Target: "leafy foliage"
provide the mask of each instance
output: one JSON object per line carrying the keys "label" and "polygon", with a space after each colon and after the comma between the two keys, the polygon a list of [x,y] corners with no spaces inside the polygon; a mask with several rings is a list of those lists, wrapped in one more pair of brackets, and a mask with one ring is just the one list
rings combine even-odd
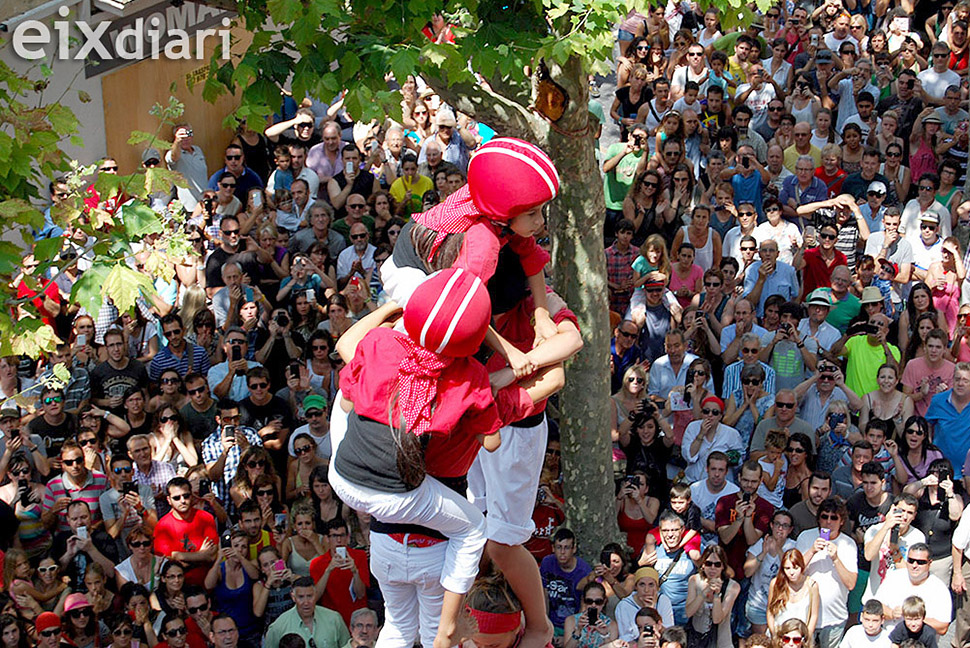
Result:
{"label": "leafy foliage", "polygon": [[[181,230],[182,218],[168,214],[166,219],[177,227],[167,229],[162,218],[143,202],[150,193],[166,190],[183,180],[180,175],[159,168],[123,176],[100,175],[92,185],[91,178],[96,169],[70,159],[60,147],[65,140],[81,146],[76,115],[58,102],[44,103],[42,92],[52,71],[45,63],[22,75],[0,61],[0,355],[23,354],[34,356],[52,350],[57,341],[54,330],[42,318],[34,296],[46,286],[45,277],[70,268],[76,261],[61,252],[69,245],[63,237],[36,239],[35,233],[45,227],[45,215],[38,206],[47,202],[47,186],[52,178],[65,177],[70,195],[49,212],[52,223],[73,234],[90,252],[94,262],[75,284],[70,299],[96,314],[104,299],[111,299],[121,312],[132,310],[138,297],[152,297],[154,276],[172,277],[171,258],[182,258],[190,249]],[[184,106],[172,97],[166,105],[156,104],[150,113],[159,119],[159,132],[180,116]],[[163,149],[172,146],[153,133],[134,133],[130,142]],[[146,273],[133,269],[133,243],[147,249]],[[84,203],[90,197],[89,187],[100,194],[101,203],[96,208]],[[38,262],[37,268],[24,272],[25,259],[30,255]],[[105,202],[113,199],[125,205],[116,210]],[[18,296],[21,282],[30,292]]]}

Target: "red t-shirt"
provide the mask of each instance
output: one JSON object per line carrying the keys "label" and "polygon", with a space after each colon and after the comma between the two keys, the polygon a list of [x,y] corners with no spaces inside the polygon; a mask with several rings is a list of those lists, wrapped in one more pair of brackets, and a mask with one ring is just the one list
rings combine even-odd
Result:
{"label": "red t-shirt", "polygon": [[847,259],[844,253],[836,249],[834,251],[834,259],[830,265],[821,257],[821,247],[805,249],[804,255],[805,267],[803,271],[802,299],[804,300],[808,294],[817,288],[826,287],[831,287],[831,273],[836,266],[847,265]]}
{"label": "red t-shirt", "polygon": [[[742,527],[730,543],[720,542],[721,546],[726,550],[728,561],[734,572],[736,578],[742,578],[745,555],[749,547],[744,535]],[[731,524],[735,520],[736,513],[735,509],[741,493],[733,493],[722,497],[716,502],[715,517],[715,525],[719,527]],[[761,496],[755,500],[755,511],[753,519],[754,528],[764,533],[769,532],[770,522],[775,508]]]}
{"label": "red t-shirt", "polygon": [[503,237],[498,226],[482,217],[465,232],[463,244],[458,256],[452,267],[468,270],[486,282],[494,275],[497,266],[499,251],[506,243],[517,254],[527,277],[537,275],[550,260],[549,254],[537,245],[534,237],[527,238],[517,235]]}
{"label": "red t-shirt", "polygon": [[824,167],[818,167],[815,171],[814,175],[825,183],[828,189],[828,196],[831,198],[841,194],[841,188],[844,180],[847,174],[844,170],[838,168],[835,174],[831,175],[826,174]]}
{"label": "red t-shirt", "polygon": [[44,299],[40,295],[42,294],[59,304],[61,303],[60,293],[57,286],[53,281],[44,279],[41,282],[42,289],[40,293],[29,288],[22,279],[17,287],[18,295],[18,299],[29,297],[34,297],[31,302],[44,323],[52,326],[54,315],[47,310],[44,305]]}
{"label": "red t-shirt", "polygon": [[[689,554],[694,551],[700,552],[702,539],[700,534],[695,534],[686,544],[684,548],[687,553]],[[658,526],[649,530],[646,535],[653,537],[655,546],[661,544],[660,530]],[[684,531],[685,533],[689,530],[685,527]]]}
{"label": "red t-shirt", "polygon": [[535,527],[531,537],[523,546],[540,562],[544,558],[553,553],[551,538],[553,533],[565,520],[565,516],[561,509],[543,503],[535,506],[532,517]]}
{"label": "red t-shirt", "polygon": [[[198,552],[206,538],[218,545],[219,539],[215,520],[213,516],[205,511],[193,510],[191,517],[186,520],[177,519],[172,511],[161,518],[154,529],[154,554],[170,558],[174,552]],[[185,581],[188,584],[203,586],[206,573],[211,565],[203,563],[193,563],[197,565],[185,570]]]}
{"label": "red t-shirt", "polygon": [[[504,425],[491,391],[484,365],[471,358],[457,358],[443,370],[438,381],[438,394],[429,432],[430,437],[425,452],[425,467],[428,474],[437,477],[460,477],[466,475],[481,446],[475,435],[493,435]],[[384,328],[378,328],[368,332],[357,346],[355,357],[340,373],[340,384],[344,397],[353,403],[357,415],[381,422],[387,421],[390,404],[396,402],[398,380],[397,369],[406,356],[406,347],[401,343],[406,334]],[[513,402],[522,403],[520,395],[511,397]],[[392,418],[399,420],[396,407]]]}
{"label": "red t-shirt", "polygon": [[[360,596],[355,601],[351,595],[351,585],[354,573],[348,569],[333,569],[330,574],[326,588],[319,602],[323,606],[340,613],[348,627],[350,627],[350,616],[356,610],[367,606],[367,596]],[[357,566],[357,570],[365,588],[370,586],[370,578],[367,555],[364,551],[347,548],[348,555]],[[332,554],[328,552],[313,559],[310,565],[310,576],[318,583],[323,577],[325,571],[332,560]]]}

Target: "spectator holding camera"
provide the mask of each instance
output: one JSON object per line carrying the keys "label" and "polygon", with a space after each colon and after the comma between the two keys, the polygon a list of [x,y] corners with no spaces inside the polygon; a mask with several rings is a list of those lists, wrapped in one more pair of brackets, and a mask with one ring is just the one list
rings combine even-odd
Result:
{"label": "spectator holding camera", "polygon": [[564,635],[563,648],[597,648],[602,645],[616,640],[618,636],[618,630],[616,621],[611,620],[603,611],[606,600],[605,588],[599,583],[594,581],[587,584],[583,589],[580,608],[579,612],[566,618],[564,624]]}
{"label": "spectator holding camera", "polygon": [[626,534],[627,545],[633,550],[634,555],[640,554],[643,548],[646,533],[653,525],[657,518],[660,507],[660,499],[649,495],[649,481],[646,474],[640,471],[630,475],[621,484],[616,498],[617,520],[620,531]]}
{"label": "spectator holding camera", "polygon": [[898,347],[888,342],[889,327],[892,322],[881,312],[869,316],[868,322],[851,326],[830,351],[834,355],[841,355],[847,359],[845,378],[845,383],[854,394],[865,394],[878,389],[878,368],[884,364],[898,365],[901,355]]}
{"label": "spectator holding camera", "polygon": [[642,400],[642,407],[632,412],[628,427],[618,435],[618,443],[626,458],[626,474],[631,476],[640,472],[647,480],[647,492],[664,495],[669,487],[666,467],[672,455],[672,447],[675,442],[674,434],[666,418],[660,415],[656,406],[648,400]]}

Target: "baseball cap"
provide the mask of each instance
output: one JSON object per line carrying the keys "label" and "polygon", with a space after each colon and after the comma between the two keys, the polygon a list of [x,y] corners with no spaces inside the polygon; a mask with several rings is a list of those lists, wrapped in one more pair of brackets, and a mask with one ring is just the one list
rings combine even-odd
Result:
{"label": "baseball cap", "polygon": [[22,417],[22,413],[19,407],[15,403],[8,401],[0,405],[0,419],[7,418],[16,418],[18,419]]}
{"label": "baseball cap", "polygon": [[879,261],[880,265],[887,268],[892,271],[893,276],[897,275],[899,270],[897,264],[889,260],[884,258],[880,258]]}
{"label": "baseball cap", "polygon": [[833,55],[830,49],[819,49],[816,54],[816,62],[824,62],[828,63],[833,61]]}
{"label": "baseball cap", "polygon": [[876,193],[882,195],[887,195],[887,187],[883,182],[879,181],[874,181],[869,184],[867,191],[869,193]]}
{"label": "baseball cap", "polygon": [[154,160],[157,162],[161,162],[161,155],[156,148],[147,148],[142,154],[141,158],[143,164],[149,162],[150,160]]}
{"label": "baseball cap", "polygon": [[940,223],[939,215],[934,212],[926,212],[920,215],[920,222],[928,222],[936,224]]}
{"label": "baseball cap", "polygon": [[321,410],[322,411],[327,409],[327,401],[322,395],[312,394],[305,397],[302,403],[304,411],[315,409]]}

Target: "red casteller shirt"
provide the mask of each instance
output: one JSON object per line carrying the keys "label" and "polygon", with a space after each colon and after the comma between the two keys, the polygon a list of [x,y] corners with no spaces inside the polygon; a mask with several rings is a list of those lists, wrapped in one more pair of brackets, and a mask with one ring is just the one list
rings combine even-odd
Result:
{"label": "red casteller shirt", "polygon": [[[331,573],[325,590],[319,602],[323,606],[340,613],[349,628],[352,613],[356,610],[367,606],[367,595],[362,596],[355,600],[351,597],[351,584],[353,577],[353,572],[348,569],[334,569]],[[370,586],[370,578],[367,552],[347,547],[348,557],[352,559],[363,582],[365,588]],[[313,559],[310,565],[310,574],[315,582],[319,582],[323,577],[325,571],[332,561],[332,554],[328,552]]]}
{"label": "red casteller shirt", "polygon": [[[746,552],[749,547],[744,536],[743,527],[729,544],[720,543],[727,553],[728,561],[736,575],[743,574],[743,568]],[[736,518],[736,507],[741,493],[733,493],[723,496],[717,500],[715,512],[715,525],[719,527],[731,524]],[[769,532],[771,518],[774,512],[774,506],[762,497],[758,497],[754,502],[755,508],[753,523],[755,529],[761,531],[763,535]]]}
{"label": "red casteller shirt", "polygon": [[803,282],[801,299],[804,300],[809,293],[817,288],[826,287],[831,287],[831,273],[836,266],[847,265],[847,259],[844,253],[835,248],[833,261],[830,266],[822,257],[820,247],[806,249],[804,255],[805,267],[803,271]]}
{"label": "red casteller shirt", "polygon": [[[170,558],[174,552],[195,552],[200,550],[203,543],[207,538],[217,545],[219,541],[215,518],[207,512],[195,509],[188,520],[179,520],[171,511],[160,519],[154,530],[154,554]],[[195,563],[197,565],[185,570],[185,583],[203,586],[205,577],[210,565]]]}

